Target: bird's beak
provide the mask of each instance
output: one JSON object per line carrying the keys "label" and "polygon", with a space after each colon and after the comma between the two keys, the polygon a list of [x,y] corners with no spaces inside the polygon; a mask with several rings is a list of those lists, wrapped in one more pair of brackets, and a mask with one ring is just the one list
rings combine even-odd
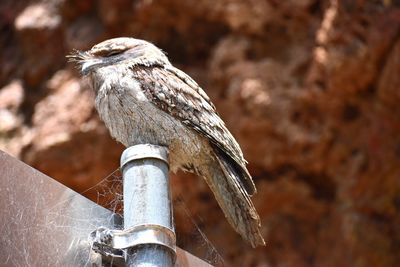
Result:
{"label": "bird's beak", "polygon": [[92,71],[94,67],[101,65],[104,62],[100,59],[94,58],[90,59],[85,59],[81,66],[81,71],[83,75],[87,75],[90,71]]}
{"label": "bird's beak", "polygon": [[92,71],[94,67],[101,65],[103,62],[101,58],[96,58],[91,55],[90,52],[86,52],[77,50],[74,50],[71,54],[67,55],[68,61],[71,62],[77,63],[78,66],[80,66],[82,75],[85,75]]}

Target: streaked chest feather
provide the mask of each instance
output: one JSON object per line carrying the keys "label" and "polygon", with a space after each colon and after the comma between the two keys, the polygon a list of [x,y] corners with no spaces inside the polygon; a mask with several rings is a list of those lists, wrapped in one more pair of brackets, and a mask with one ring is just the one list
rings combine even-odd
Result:
{"label": "streaked chest feather", "polygon": [[94,84],[96,87],[96,106],[101,118],[109,130],[111,135],[118,141],[128,147],[133,145],[146,143],[160,145],[169,147],[170,153],[170,166],[173,171],[182,166],[193,163],[197,158],[201,158],[205,148],[208,147],[208,142],[194,131],[185,126],[177,119],[159,109],[147,99],[137,81],[126,75],[117,77],[112,69],[106,72],[96,74],[108,78],[104,79],[97,78],[98,84]]}

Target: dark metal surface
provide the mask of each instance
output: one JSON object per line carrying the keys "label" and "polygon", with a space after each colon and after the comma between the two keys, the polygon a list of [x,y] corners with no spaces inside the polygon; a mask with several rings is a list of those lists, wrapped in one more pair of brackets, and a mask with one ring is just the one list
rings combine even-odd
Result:
{"label": "dark metal surface", "polygon": [[[88,237],[91,232],[100,226],[112,228],[122,224],[119,217],[108,210],[98,205],[29,166],[1,151],[0,152],[0,266],[85,266],[108,266],[105,260],[113,261],[114,266],[121,266],[116,260],[104,259],[101,265],[101,256],[91,250]],[[176,266],[183,267],[190,267],[211,266],[201,260],[182,250],[177,249],[177,259]]]}

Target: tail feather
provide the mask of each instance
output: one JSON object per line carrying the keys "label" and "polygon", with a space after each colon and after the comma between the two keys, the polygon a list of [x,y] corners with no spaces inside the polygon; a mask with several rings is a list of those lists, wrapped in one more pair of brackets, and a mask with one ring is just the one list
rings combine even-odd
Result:
{"label": "tail feather", "polygon": [[236,161],[229,155],[223,150],[219,147],[215,145],[211,144],[215,153],[216,153],[219,160],[227,163],[232,171],[235,175],[234,177],[237,179],[244,188],[245,189],[247,194],[251,196],[257,193],[257,191],[254,183],[250,174],[245,166],[245,161],[242,162],[242,164]]}
{"label": "tail feather", "polygon": [[260,220],[256,210],[248,194],[238,178],[238,175],[235,170],[234,165],[229,164],[224,158],[219,158],[217,154],[215,159],[214,159],[212,164],[207,164],[207,173],[204,175],[208,184],[213,192],[228,221],[235,230],[254,247],[265,244],[260,232]]}

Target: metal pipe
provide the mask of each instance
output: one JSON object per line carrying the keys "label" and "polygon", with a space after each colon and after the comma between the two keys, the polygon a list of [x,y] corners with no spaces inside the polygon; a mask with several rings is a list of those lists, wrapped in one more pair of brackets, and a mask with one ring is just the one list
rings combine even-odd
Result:
{"label": "metal pipe", "polygon": [[128,230],[135,233],[135,246],[128,248],[126,255],[126,266],[156,267],[165,266],[174,266],[175,256],[175,235],[173,223],[173,218],[171,206],[171,197],[169,184],[168,165],[168,152],[167,148],[159,146],[145,144],[133,146],[126,149],[121,156],[121,168],[123,176],[124,220],[124,231]]}

